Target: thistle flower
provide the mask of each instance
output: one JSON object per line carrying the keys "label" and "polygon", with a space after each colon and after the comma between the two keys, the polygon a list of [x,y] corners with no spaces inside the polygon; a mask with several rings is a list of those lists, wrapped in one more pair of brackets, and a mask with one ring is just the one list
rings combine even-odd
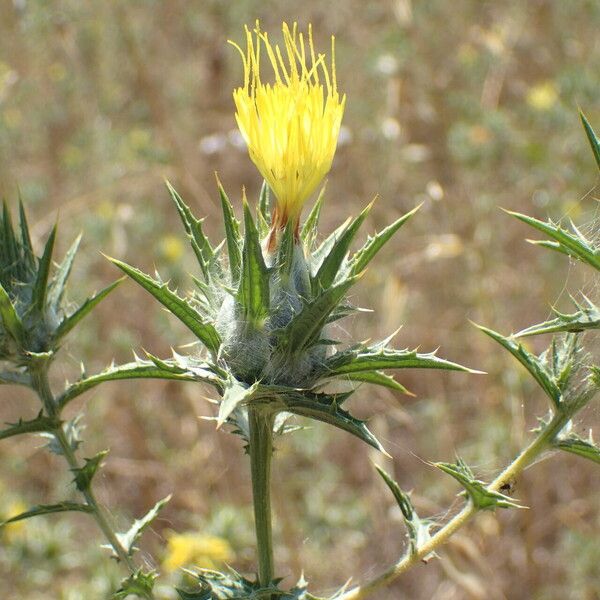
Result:
{"label": "thistle flower", "polygon": [[[330,170],[336,146],[345,104],[345,94],[341,98],[337,89],[335,65],[334,37],[331,38],[331,64],[327,65],[324,53],[316,56],[310,24],[308,31],[308,57],[304,34],[298,32],[296,22],[291,29],[283,23],[284,50],[270,42],[267,33],[261,32],[258,21],[253,33],[246,27],[247,48],[245,53],[235,42],[229,42],[241,53],[244,69],[244,85],[233,91],[238,126],[247,144],[250,157],[275,194],[277,201],[272,220],[271,250],[278,229],[283,229],[290,220],[297,235],[300,214],[304,203]],[[260,70],[261,45],[266,52],[276,81],[272,84],[263,82]]]}

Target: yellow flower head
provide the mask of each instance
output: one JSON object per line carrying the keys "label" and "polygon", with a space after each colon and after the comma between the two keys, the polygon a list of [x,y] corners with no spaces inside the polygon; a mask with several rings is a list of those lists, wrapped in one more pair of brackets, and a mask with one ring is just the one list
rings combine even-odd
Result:
{"label": "yellow flower head", "polygon": [[163,566],[166,571],[173,571],[183,567],[190,566],[212,569],[216,568],[225,562],[231,561],[233,557],[233,552],[227,540],[219,537],[192,532],[180,534],[172,532],[168,538],[166,555],[163,561]]}
{"label": "yellow flower head", "polygon": [[[326,62],[324,53],[316,55],[310,25],[308,31],[308,45],[303,34],[298,32],[296,22],[291,29],[283,23],[284,49],[270,43],[267,33],[260,31],[258,21],[253,33],[246,27],[247,48],[245,53],[236,43],[231,42],[241,54],[244,67],[244,85],[234,90],[233,96],[236,107],[236,120],[248,147],[250,157],[275,194],[277,202],[273,217],[273,229],[283,228],[290,219],[297,227],[303,204],[330,170],[337,143],[345,102],[345,95],[340,97],[337,88],[335,68],[334,39],[332,35],[330,66]],[[261,48],[264,48],[274,74],[274,83],[263,83],[260,70]]]}

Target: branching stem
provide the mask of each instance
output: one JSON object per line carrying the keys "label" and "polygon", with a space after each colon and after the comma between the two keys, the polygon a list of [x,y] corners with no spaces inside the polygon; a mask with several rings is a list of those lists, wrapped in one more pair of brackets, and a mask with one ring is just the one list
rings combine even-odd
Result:
{"label": "branching stem", "polygon": [[[418,548],[416,552],[407,555],[380,575],[368,582],[343,593],[337,600],[362,600],[377,590],[389,584],[416,564],[423,560],[442,545],[458,530],[464,525],[478,512],[478,508],[469,500],[461,511],[457,514],[432,536],[430,540]],[[499,491],[502,486],[518,476],[527,466],[531,465],[552,442],[565,425],[571,415],[563,413],[557,413],[548,424],[544,426],[534,440],[518,455],[516,459],[505,468],[488,487],[488,491]]]}
{"label": "branching stem", "polygon": [[[136,572],[137,568],[132,558],[117,538],[114,527],[110,522],[109,517],[99,504],[94,494],[90,482],[81,492],[99,527],[121,562],[126,565],[128,569],[132,574]],[[48,366],[46,362],[32,369],[31,375],[33,387],[40,397],[46,411],[51,418],[59,420],[58,407],[48,381]],[[57,441],[72,472],[81,467],[61,425],[51,432]]]}

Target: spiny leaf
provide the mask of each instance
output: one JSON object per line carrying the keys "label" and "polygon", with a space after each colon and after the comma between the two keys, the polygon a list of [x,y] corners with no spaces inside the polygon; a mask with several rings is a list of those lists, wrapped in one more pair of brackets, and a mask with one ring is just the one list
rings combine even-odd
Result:
{"label": "spiny leaf", "polygon": [[600,141],[596,135],[590,124],[581,110],[580,113],[580,117],[587,136],[593,152],[596,163],[600,170]]}
{"label": "spiny leaf", "polygon": [[354,274],[362,272],[374,257],[399,229],[421,208],[422,204],[419,205],[374,236],[369,238],[365,244],[352,258],[350,262],[351,266],[350,272]]}
{"label": "spiny leaf", "polygon": [[364,371],[353,373],[348,373],[343,376],[344,380],[354,381],[368,383],[388,388],[409,395],[414,395],[392,377],[380,371],[373,370],[375,371]]}
{"label": "spiny leaf", "polygon": [[247,321],[253,328],[262,329],[265,320],[268,315],[270,302],[269,275],[263,257],[257,230],[244,194],[244,215],[245,235],[242,258],[242,267],[241,276],[237,299],[241,306]]}
{"label": "spiny leaf", "polygon": [[191,210],[184,202],[181,197],[169,181],[164,181],[171,197],[175,204],[193,249],[205,278],[210,276],[208,268],[208,264],[213,257],[215,252],[203,231],[202,226],[203,219],[196,219]]}
{"label": "spiny leaf", "polygon": [[135,521],[127,532],[117,534],[118,539],[129,555],[132,555],[135,549],[134,545],[141,536],[144,531],[153,522],[164,507],[171,499],[171,494],[156,503],[142,518]]}
{"label": "spiny leaf", "polygon": [[496,341],[518,360],[523,365],[544,391],[551,401],[555,408],[559,408],[562,400],[562,394],[560,389],[543,363],[540,359],[526,350],[522,345],[492,330],[482,326],[476,325],[481,331]]}
{"label": "spiny leaf", "polygon": [[[365,422],[354,417],[339,406],[340,402],[336,396],[324,394],[301,395],[283,395],[282,400],[285,405],[285,410],[291,413],[321,421],[351,433],[374,448],[389,456],[381,444],[367,427]],[[342,401],[348,395],[341,395]]]}
{"label": "spiny leaf", "polygon": [[304,305],[301,311],[295,316],[281,333],[281,343],[286,348],[289,355],[301,352],[311,345],[317,342],[320,334],[331,313],[341,300],[350,287],[359,279],[360,275],[356,275],[326,289]]}
{"label": "spiny leaf", "polygon": [[246,386],[230,376],[225,382],[223,396],[219,408],[219,412],[217,422],[217,427],[221,427],[236,408],[249,401],[255,393],[259,384],[257,382],[250,386]]}
{"label": "spiny leaf", "polygon": [[6,202],[3,202],[2,226],[2,238],[1,238],[4,262],[13,269],[18,269],[19,263],[19,254],[18,245],[12,225],[11,215]]}
{"label": "spiny leaf", "polygon": [[560,439],[556,442],[556,446],[562,450],[572,453],[600,464],[600,448],[594,444],[592,439],[586,440],[574,434],[572,434],[567,437]]}
{"label": "spiny leaf", "polygon": [[466,493],[477,509],[482,510],[494,510],[497,508],[524,508],[507,495],[488,489],[484,483],[475,479],[471,469],[458,457],[456,464],[446,463],[434,463],[434,466],[456,479],[464,488]]}
{"label": "spiny leaf", "polygon": [[26,511],[10,518],[0,523],[0,527],[19,521],[33,517],[49,514],[74,511],[75,512],[81,512],[90,513],[94,511],[90,506],[83,504],[69,501],[65,501],[60,503],[48,505],[37,505]]}
{"label": "spiny leaf", "polygon": [[85,392],[104,382],[129,379],[146,379],[150,378],[161,379],[170,379],[182,381],[198,381],[202,380],[206,382],[214,385],[217,379],[214,375],[203,380],[197,373],[176,373],[163,369],[159,367],[151,361],[137,361],[130,363],[111,367],[105,371],[80,380],[68,386],[58,399],[58,404],[61,409],[73,399]]}
{"label": "spiny leaf", "polygon": [[348,252],[350,245],[356,234],[372,208],[373,202],[371,202],[343,231],[339,237],[334,243],[331,249],[322,262],[313,280],[313,293],[317,293],[322,289],[328,289],[333,283]]}
{"label": "spiny leaf", "polygon": [[239,228],[239,223],[235,217],[232,205],[223,187],[217,178],[218,187],[222,206],[230,268],[232,285],[235,285],[239,278],[242,259],[241,248],[242,239]]}
{"label": "spiny leaf", "polygon": [[151,294],[194,333],[201,342],[216,356],[221,342],[220,337],[213,325],[205,320],[185,299],[179,297],[177,293],[169,289],[167,284],[158,281],[139,270],[113,258],[109,258],[112,262]]}
{"label": "spiny leaf", "polygon": [[9,423],[7,428],[0,431],[0,440],[10,437],[23,434],[45,432],[53,430],[60,426],[59,422],[52,418],[46,416],[45,417],[41,411],[35,419],[27,420],[20,419],[17,423]]}
{"label": "spiny leaf", "polygon": [[52,229],[45,246],[43,254],[38,265],[38,269],[32,296],[32,305],[36,307],[40,312],[44,310],[48,285],[48,281],[52,259],[52,255],[56,236],[57,226],[55,225]]}
{"label": "spiny leaf", "polygon": [[261,236],[265,236],[268,232],[269,228],[269,224],[271,221],[270,198],[270,188],[265,179],[263,181],[259,195],[259,199],[257,207],[257,219]]}
{"label": "spiny leaf", "polygon": [[111,596],[111,600],[124,600],[132,596],[137,596],[143,598],[149,599],[153,598],[152,592],[154,587],[155,580],[158,576],[154,570],[146,572],[139,568],[137,571],[121,582],[121,587]]}
{"label": "spiny leaf", "polygon": [[55,333],[57,339],[60,339],[68,333],[86,316],[109,294],[126,278],[122,277],[100,291],[88,299],[72,313],[67,317],[65,317],[58,327]]}
{"label": "spiny leaf", "polygon": [[300,238],[307,248],[311,248],[316,240],[321,211],[324,200],[324,196],[326,188],[326,184],[324,184],[321,189],[318,196],[305,221],[301,231]]}
{"label": "spiny leaf", "polygon": [[72,470],[75,476],[74,481],[78,490],[82,492],[88,490],[93,478],[101,464],[102,460],[107,456],[109,450],[105,450],[98,453],[93,458],[84,458],[85,463],[84,466]]}
{"label": "spiny leaf", "polygon": [[74,259],[78,249],[82,237],[80,233],[77,237],[68,251],[58,269],[50,287],[49,298],[49,303],[53,308],[54,310],[58,310],[61,301],[63,297],[66,283],[71,271]]}
{"label": "spiny leaf", "polygon": [[[431,539],[430,530],[434,523],[429,520],[424,520],[420,519],[416,512],[408,495],[403,491],[395,480],[379,466],[375,465],[375,467],[392,493],[401,511],[407,529],[410,547],[410,554],[415,555],[421,547]],[[424,558],[426,560],[432,556],[431,554]]]}
{"label": "spiny leaf", "polygon": [[0,283],[0,316],[6,330],[19,345],[22,346],[25,340],[25,331],[21,320],[7,292]]}
{"label": "spiny leaf", "polygon": [[23,204],[21,198],[19,198],[19,222],[21,234],[21,242],[25,251],[25,257],[30,267],[34,265],[34,259],[33,248],[30,236],[28,224]]}
{"label": "spiny leaf", "polygon": [[547,247],[556,250],[587,263],[596,269],[600,271],[600,257],[597,251],[587,239],[571,223],[574,233],[570,233],[560,226],[553,223],[552,221],[544,222],[529,216],[515,212],[509,211],[505,211],[509,214],[536,229],[544,233],[554,240],[554,242],[538,241],[533,241],[533,243]]}
{"label": "spiny leaf", "polygon": [[557,310],[553,310],[556,318],[526,328],[515,334],[515,337],[522,337],[549,333],[570,332],[581,332],[590,329],[600,329],[600,311],[595,305],[590,302],[587,307],[581,307],[577,312],[570,314],[561,313]]}
{"label": "spiny leaf", "polygon": [[403,349],[399,350],[376,347],[372,348],[361,346],[332,355],[325,361],[323,376],[330,377],[360,372],[366,372],[383,369],[422,368],[452,370],[473,373],[481,373],[456,363],[439,358],[433,353],[419,353],[414,350]]}

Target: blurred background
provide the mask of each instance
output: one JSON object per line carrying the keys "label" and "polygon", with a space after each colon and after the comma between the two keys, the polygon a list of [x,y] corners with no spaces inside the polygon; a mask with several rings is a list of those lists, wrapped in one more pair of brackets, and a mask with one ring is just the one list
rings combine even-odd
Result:
{"label": "blurred background", "polygon": [[[99,253],[113,255],[188,288],[195,262],[162,182],[168,177],[205,223],[213,241],[222,236],[214,175],[216,170],[233,200],[239,200],[242,185],[256,198],[261,182],[235,130],[231,92],[243,77],[239,57],[225,40],[243,41],[243,25],[258,18],[275,39],[284,20],[313,24],[317,46],[328,50],[330,33],[337,35],[338,84],[348,97],[344,126],[328,185],[322,228],[324,235],[379,194],[364,232],[365,237],[424,200],[424,206],[374,263],[356,291],[355,301],[376,311],[346,322],[343,331],[360,339],[381,337],[403,325],[394,343],[429,351],[440,346],[440,355],[488,372],[486,376],[411,371],[397,376],[415,394],[414,398],[364,387],[351,402],[354,412],[366,417],[395,460],[386,461],[346,434],[316,425],[278,440],[273,484],[277,570],[291,586],[303,569],[313,594],[333,593],[349,577],[361,582],[397,559],[405,543],[399,512],[371,465],[374,460],[393,473],[423,515],[448,516],[460,506],[455,483],[427,463],[460,455],[486,480],[512,458],[546,409],[542,395],[508,355],[469,324],[469,319],[507,334],[548,317],[550,304],[569,309],[568,291],[597,292],[588,270],[525,242],[534,233],[498,209],[504,206],[542,218],[573,219],[591,236],[597,235],[597,171],[576,113],[579,105],[600,130],[600,6],[597,1],[443,1],[319,2],[139,0],[92,2],[73,0],[0,0],[0,192],[14,208],[19,189],[30,213],[38,248],[58,215],[61,253],[81,230],[85,234],[72,279],[72,301],[101,288],[120,274]],[[170,492],[174,497],[141,543],[144,560],[167,574],[160,585],[181,581],[178,566],[222,567],[224,561],[249,574],[255,562],[248,464],[240,441],[198,418],[215,413],[204,389],[192,384],[141,382],[105,384],[74,403],[70,414],[85,413],[84,457],[111,448],[95,487],[122,529]],[[591,600],[600,598],[600,475],[594,464],[563,454],[535,465],[517,482],[514,495],[531,509],[482,515],[444,548],[441,559],[417,567],[375,598],[423,600]],[[101,536],[89,518],[53,515],[8,528],[0,541],[0,588],[3,598],[81,600],[103,599],[123,575],[100,548]],[[173,346],[191,341],[187,332],[133,283],[125,282],[71,338],[53,369],[55,390],[77,377],[81,358],[91,374],[144,348],[165,357]],[[71,477],[60,458],[49,455],[35,437],[0,444],[0,515],[14,514],[24,506],[67,498]],[[32,417],[38,411],[36,400],[17,388],[0,389],[0,421]],[[599,422],[597,403],[574,426],[582,434]],[[548,339],[534,339],[529,347],[541,352]]]}

